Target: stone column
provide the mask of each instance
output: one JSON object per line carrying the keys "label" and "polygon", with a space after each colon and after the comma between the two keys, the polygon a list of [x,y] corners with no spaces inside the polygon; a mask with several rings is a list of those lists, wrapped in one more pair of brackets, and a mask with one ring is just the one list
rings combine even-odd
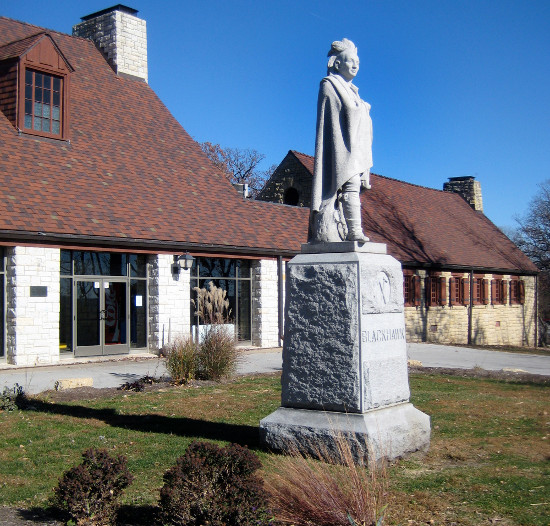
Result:
{"label": "stone column", "polygon": [[352,442],[357,454],[369,454],[376,458],[394,458],[429,447],[430,427],[429,417],[409,403],[410,394],[408,380],[403,298],[403,277],[400,263],[386,253],[386,245],[373,243],[340,242],[303,245],[301,253],[288,264],[281,407],[260,422],[261,440],[272,449],[285,450],[291,443],[310,452],[321,443],[333,450],[335,436],[343,436]]}
{"label": "stone column", "polygon": [[252,344],[259,347],[275,347],[279,346],[278,322],[278,285],[277,260],[261,260],[253,262],[252,269]]}
{"label": "stone column", "polygon": [[7,248],[6,288],[7,296],[7,361],[12,364],[26,366],[59,363],[59,324],[60,302],[60,250],[41,247],[18,247]]}

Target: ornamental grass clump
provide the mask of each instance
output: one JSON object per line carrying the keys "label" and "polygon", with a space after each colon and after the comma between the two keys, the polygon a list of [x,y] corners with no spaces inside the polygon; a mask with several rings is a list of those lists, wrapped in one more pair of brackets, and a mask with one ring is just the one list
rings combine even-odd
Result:
{"label": "ornamental grass clump", "polygon": [[353,448],[345,437],[336,434],[334,438],[334,448],[324,448],[318,445],[312,445],[316,453],[310,455],[300,453],[297,447],[289,445],[286,456],[277,458],[269,463],[264,477],[267,490],[271,496],[270,500],[275,517],[280,523],[300,526],[382,526],[388,497],[388,477],[384,465],[365,459],[355,459],[354,452],[361,448]]}
{"label": "ornamental grass clump", "polygon": [[267,507],[267,494],[264,489],[262,479],[254,473],[262,466],[256,455],[247,449],[233,443],[222,448],[212,443],[194,441],[187,449],[184,455],[177,460],[176,465],[167,471],[164,476],[164,485],[161,489],[159,507],[162,524],[180,526],[201,526],[207,524],[211,526],[259,526],[270,523]]}
{"label": "ornamental grass clump", "polygon": [[198,345],[197,354],[197,378],[205,380],[218,380],[229,375],[234,372],[238,356],[236,346],[236,339],[230,328],[232,328],[230,303],[225,290],[215,286],[213,282],[209,282],[208,288],[193,288],[197,295],[194,303],[196,309],[195,313],[204,325],[200,326],[204,329],[202,340]]}
{"label": "ornamental grass clump", "polygon": [[53,504],[61,510],[73,521],[79,526],[105,526],[114,524],[118,507],[118,499],[125,488],[132,482],[133,478],[127,467],[127,459],[123,456],[111,457],[105,449],[90,448],[83,453],[83,463],[66,471],[54,491]]}
{"label": "ornamental grass clump", "polygon": [[172,342],[164,347],[164,351],[167,356],[166,363],[166,367],[169,372],[173,382],[177,384],[185,384],[196,377],[198,365],[198,345],[194,343],[190,337],[185,337],[179,336]]}

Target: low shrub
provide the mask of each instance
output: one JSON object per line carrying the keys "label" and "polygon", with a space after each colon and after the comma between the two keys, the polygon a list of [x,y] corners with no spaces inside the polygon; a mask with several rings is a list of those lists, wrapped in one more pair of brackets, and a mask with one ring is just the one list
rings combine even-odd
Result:
{"label": "low shrub", "polygon": [[186,383],[196,377],[198,365],[198,346],[194,343],[190,337],[178,337],[172,342],[164,347],[164,351],[167,356],[166,366],[171,376],[173,382],[180,384]]}
{"label": "low shrub", "polygon": [[197,365],[197,377],[206,380],[216,380],[231,375],[236,368],[237,356],[236,342],[234,337],[227,329],[224,325],[212,325],[206,332],[202,343],[198,346]]}
{"label": "low shrub", "polygon": [[107,450],[91,448],[83,453],[83,463],[66,471],[54,491],[53,504],[68,515],[78,526],[102,526],[113,524],[118,506],[118,499],[122,492],[132,481],[133,477],[127,468],[127,459],[123,456],[111,457]]}
{"label": "low shrub", "polygon": [[265,481],[276,519],[283,524],[291,524],[295,526],[382,526],[388,498],[388,478],[384,464],[377,465],[365,459],[356,459],[354,454],[359,448],[352,447],[347,439],[336,434],[333,438],[335,447],[324,448],[318,444],[313,446],[316,450],[313,455],[301,454],[297,448],[289,445],[286,457],[277,459],[276,463],[272,461],[266,470]]}
{"label": "low shrub", "polygon": [[10,411],[14,411],[19,407],[21,402],[25,396],[24,392],[23,387],[16,383],[13,388],[4,387],[2,394],[0,396],[0,410]]}
{"label": "low shrub", "polygon": [[164,473],[164,484],[160,493],[160,514],[163,524],[182,526],[198,526],[206,524],[213,526],[236,525],[255,525],[259,526],[270,523],[267,510],[267,496],[261,479],[254,472],[262,466],[255,454],[235,443],[222,448],[214,444],[205,442],[192,442],[184,455],[177,460],[176,465]]}

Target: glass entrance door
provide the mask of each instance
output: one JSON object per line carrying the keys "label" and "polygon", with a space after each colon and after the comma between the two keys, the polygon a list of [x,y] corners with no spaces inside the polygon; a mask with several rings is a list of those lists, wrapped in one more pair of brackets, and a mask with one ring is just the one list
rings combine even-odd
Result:
{"label": "glass entrance door", "polygon": [[128,286],[126,281],[109,279],[95,279],[93,280],[74,280],[74,305],[75,320],[74,318],[76,341],[75,356],[94,356],[129,353],[128,332]]}

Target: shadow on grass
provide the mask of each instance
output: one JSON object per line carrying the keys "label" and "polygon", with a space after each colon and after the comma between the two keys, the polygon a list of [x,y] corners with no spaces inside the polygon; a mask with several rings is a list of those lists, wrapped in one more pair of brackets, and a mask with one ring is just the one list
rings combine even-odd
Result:
{"label": "shadow on grass", "polygon": [[253,449],[260,449],[259,434],[259,427],[244,425],[213,422],[182,417],[169,417],[153,414],[144,414],[122,415],[111,409],[96,409],[78,405],[72,405],[57,403],[50,403],[34,399],[27,399],[18,401],[19,409],[85,419],[94,419],[102,421],[110,426],[147,433],[158,433],[169,434],[192,438],[218,440],[231,442]]}
{"label": "shadow on grass", "polygon": [[[0,524],[8,524],[12,526],[19,526],[28,525],[34,523],[41,526],[63,526],[70,517],[55,507],[46,507],[44,508],[34,507],[27,510],[23,509],[6,509],[5,513],[5,517],[0,516],[0,520],[6,520]],[[116,524],[119,526],[151,526],[160,523],[158,519],[158,507],[150,505],[123,505],[118,508]]]}

